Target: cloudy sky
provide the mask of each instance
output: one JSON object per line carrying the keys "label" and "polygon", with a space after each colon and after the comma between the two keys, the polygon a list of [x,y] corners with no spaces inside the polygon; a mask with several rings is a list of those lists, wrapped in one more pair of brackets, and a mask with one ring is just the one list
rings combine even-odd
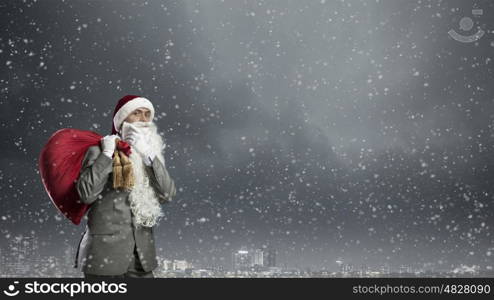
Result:
{"label": "cloudy sky", "polygon": [[[174,202],[164,206],[166,217],[155,231],[160,256],[175,259],[184,258],[198,263],[231,266],[231,252],[242,246],[257,248],[269,246],[277,249],[279,265],[335,269],[335,260],[372,266],[409,264],[439,269],[462,265],[492,266],[493,238],[493,140],[494,120],[493,77],[494,35],[494,5],[489,1],[438,0],[242,1],[2,1],[3,16],[0,20],[0,127],[2,155],[0,159],[0,242],[2,253],[8,252],[12,238],[33,233],[41,240],[40,254],[60,256],[66,246],[76,247],[84,228],[61,218],[43,188],[38,171],[38,154],[53,132],[67,127],[110,134],[113,108],[120,97],[135,93],[151,99],[156,108],[156,121],[167,142],[165,161],[178,189]],[[485,36],[473,43],[460,43],[447,34],[451,28],[466,36],[483,29]],[[483,15],[474,15],[471,9],[482,9]],[[463,30],[470,20],[474,21],[470,30]]]}

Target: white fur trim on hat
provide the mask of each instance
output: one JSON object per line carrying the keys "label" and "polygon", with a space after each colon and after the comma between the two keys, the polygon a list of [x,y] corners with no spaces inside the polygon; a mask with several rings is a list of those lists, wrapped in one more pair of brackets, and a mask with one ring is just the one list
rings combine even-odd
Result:
{"label": "white fur trim on hat", "polygon": [[152,121],[154,117],[154,113],[155,113],[153,104],[148,99],[141,97],[136,97],[125,104],[118,110],[113,119],[114,125],[116,130],[120,133],[120,127],[124,120],[136,109],[142,107],[148,108],[151,113],[150,120]]}

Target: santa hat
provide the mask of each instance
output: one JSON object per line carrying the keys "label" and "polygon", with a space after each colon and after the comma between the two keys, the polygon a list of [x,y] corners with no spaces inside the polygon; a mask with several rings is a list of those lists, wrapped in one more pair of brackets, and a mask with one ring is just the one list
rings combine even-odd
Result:
{"label": "santa hat", "polygon": [[114,110],[113,119],[112,134],[116,134],[120,131],[120,127],[126,118],[137,108],[144,107],[150,110],[151,114],[150,119],[153,120],[154,116],[154,108],[152,103],[146,98],[135,95],[126,95],[119,100]]}

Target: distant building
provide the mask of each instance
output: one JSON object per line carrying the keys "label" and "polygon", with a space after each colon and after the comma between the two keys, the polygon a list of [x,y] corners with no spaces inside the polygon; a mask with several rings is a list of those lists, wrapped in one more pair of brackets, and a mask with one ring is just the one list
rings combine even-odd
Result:
{"label": "distant building", "polygon": [[354,267],[353,264],[342,263],[340,267],[340,272],[344,274],[349,274],[353,272],[354,271]]}
{"label": "distant building", "polygon": [[401,265],[399,268],[399,273],[402,274],[412,274],[413,272],[413,270],[411,266],[409,265]]}
{"label": "distant building", "polygon": [[187,269],[192,268],[191,264],[189,263],[185,260],[174,260],[173,266],[174,270],[185,271]]}
{"label": "distant building", "polygon": [[252,252],[243,247],[241,249],[233,253],[232,257],[233,263],[233,269],[236,270],[247,270],[251,268],[254,264],[254,256]]}
{"label": "distant building", "polygon": [[365,264],[361,264],[360,269],[359,275],[362,276],[366,276],[369,271],[369,269],[367,265]]}
{"label": "distant building", "polygon": [[390,270],[391,272],[389,264],[385,263],[387,264],[382,265],[380,268],[380,273],[384,275],[389,274],[390,274]]}
{"label": "distant building", "polygon": [[164,271],[173,271],[173,261],[171,260],[164,259],[162,262],[162,267]]}
{"label": "distant building", "polygon": [[263,263],[264,258],[263,251],[261,249],[257,249],[253,251],[253,265],[256,266],[261,266],[265,265]]}
{"label": "distant building", "polygon": [[276,250],[271,248],[268,248],[268,249],[264,251],[263,258],[263,265],[266,267],[276,267]]}
{"label": "distant building", "polygon": [[263,249],[257,249],[253,250],[245,247],[240,247],[242,248],[232,253],[233,269],[237,271],[253,271],[258,272],[262,270],[267,270],[268,268],[272,268],[276,267],[276,252],[273,248]]}
{"label": "distant building", "polygon": [[11,241],[9,245],[10,252],[8,256],[6,252],[2,255],[4,262],[1,266],[5,276],[12,276],[16,277],[21,276],[32,276],[32,273],[38,271],[37,269],[33,269],[33,263],[39,255],[38,238],[33,231],[28,235],[23,235],[15,236]]}
{"label": "distant building", "polygon": [[167,272],[174,271],[186,271],[184,270],[189,269],[193,268],[192,264],[191,263],[186,261],[187,260],[171,260],[166,259],[162,260],[162,270]]}
{"label": "distant building", "polygon": [[0,275],[5,275],[5,270],[4,268],[6,260],[4,257],[4,254],[1,248],[0,249]]}
{"label": "distant building", "polygon": [[480,266],[474,265],[471,266],[465,265],[462,264],[454,269],[452,272],[456,275],[478,275],[480,270]]}

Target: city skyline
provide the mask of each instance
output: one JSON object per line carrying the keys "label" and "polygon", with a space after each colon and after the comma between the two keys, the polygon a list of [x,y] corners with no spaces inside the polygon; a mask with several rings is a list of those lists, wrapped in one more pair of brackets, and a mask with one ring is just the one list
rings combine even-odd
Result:
{"label": "city skyline", "polygon": [[[230,268],[220,265],[197,265],[182,258],[174,258],[157,256],[158,267],[154,272],[156,277],[272,277],[383,277],[387,276],[410,277],[494,277],[494,269],[490,266],[467,265],[463,264],[436,269],[432,266],[406,265],[393,266],[387,263],[379,266],[369,266],[365,264],[358,265],[350,260],[346,261],[339,259],[335,261],[337,267],[335,271],[325,267],[313,268],[308,266],[288,267],[286,263],[276,265],[276,249],[269,247],[262,249],[243,246],[232,251],[232,259]],[[82,277],[83,273],[79,270],[72,267],[73,260],[76,249],[71,245],[64,245],[64,248],[60,247],[64,254],[61,258],[53,255],[44,257],[39,253],[39,242],[36,235],[32,234],[24,237],[20,236],[14,238],[7,251],[0,247],[0,277]]]}

